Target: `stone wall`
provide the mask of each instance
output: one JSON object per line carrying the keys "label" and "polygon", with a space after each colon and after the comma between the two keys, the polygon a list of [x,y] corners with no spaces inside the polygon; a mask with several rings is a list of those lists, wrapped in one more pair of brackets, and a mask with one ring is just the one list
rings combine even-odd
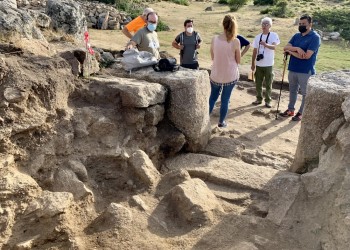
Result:
{"label": "stone wall", "polygon": [[[87,28],[101,28],[102,22],[106,16],[108,16],[108,20],[106,29],[120,29],[123,24],[130,21],[132,19],[124,12],[118,10],[111,5],[110,5],[95,1],[74,1],[80,4],[84,11],[87,23]],[[47,5],[48,0],[17,0],[17,4],[18,8],[25,9],[33,9],[37,10],[40,9],[44,9]],[[15,0],[12,2],[16,2]]]}

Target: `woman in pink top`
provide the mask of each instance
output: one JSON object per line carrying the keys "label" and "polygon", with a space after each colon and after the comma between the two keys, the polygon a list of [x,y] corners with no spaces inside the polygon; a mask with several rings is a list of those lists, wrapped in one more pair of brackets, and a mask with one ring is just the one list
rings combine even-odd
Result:
{"label": "woman in pink top", "polygon": [[237,23],[234,17],[227,15],[224,17],[223,24],[224,32],[221,34],[213,37],[211,44],[211,57],[213,61],[212,69],[210,74],[211,92],[209,100],[209,112],[211,113],[218,98],[221,92],[220,120],[219,120],[218,127],[227,127],[225,120],[228,110],[229,100],[233,89],[239,77],[238,65],[241,59],[240,44],[239,40],[237,38]]}

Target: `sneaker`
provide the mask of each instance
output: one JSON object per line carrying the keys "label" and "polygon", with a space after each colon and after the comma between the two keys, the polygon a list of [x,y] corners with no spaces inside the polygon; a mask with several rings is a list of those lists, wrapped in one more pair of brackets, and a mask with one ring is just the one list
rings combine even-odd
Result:
{"label": "sneaker", "polygon": [[299,111],[295,116],[292,117],[292,120],[295,121],[300,121],[302,117],[302,115]]}
{"label": "sneaker", "polygon": [[266,108],[271,108],[273,106],[269,105],[271,104],[266,102],[265,105]]}
{"label": "sneaker", "polygon": [[294,111],[286,110],[285,112],[281,113],[278,114],[281,116],[286,117],[290,116],[294,116]]}
{"label": "sneaker", "polygon": [[262,101],[257,100],[251,103],[254,105],[258,105],[262,103]]}
{"label": "sneaker", "polygon": [[227,125],[226,121],[222,121],[224,122],[218,124],[218,127],[224,128],[228,126]]}

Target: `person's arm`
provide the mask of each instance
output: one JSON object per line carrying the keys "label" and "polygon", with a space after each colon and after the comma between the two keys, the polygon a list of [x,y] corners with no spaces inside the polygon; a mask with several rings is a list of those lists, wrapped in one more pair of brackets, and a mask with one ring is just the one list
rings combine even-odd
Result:
{"label": "person's arm", "polygon": [[257,48],[254,48],[253,51],[252,55],[251,70],[254,71],[255,71],[256,65]]}
{"label": "person's arm", "polygon": [[269,49],[274,50],[275,50],[275,49],[277,45],[275,42],[271,44],[266,43],[265,41],[261,41],[260,44],[262,46]]}
{"label": "person's arm", "polygon": [[251,45],[249,44],[247,45],[246,45],[241,53],[241,57],[245,56],[244,55],[249,49]]}
{"label": "person's arm", "polygon": [[210,47],[211,59],[214,60],[214,55],[213,46],[214,38],[212,38],[211,46]]}
{"label": "person's arm", "polygon": [[131,39],[132,37],[132,35],[126,27],[125,25],[122,30],[122,33],[126,36]]}
{"label": "person's arm", "polygon": [[234,41],[234,47],[235,59],[238,65],[239,63],[240,65],[241,58],[240,43],[239,39],[236,38]]}
{"label": "person's arm", "polygon": [[177,42],[176,41],[175,39],[172,43],[172,46],[177,49],[181,50],[185,47]]}
{"label": "person's arm", "polygon": [[126,48],[126,49],[130,49],[136,47],[137,45],[138,44],[134,41],[131,40],[127,43]]}
{"label": "person's arm", "polygon": [[201,37],[198,32],[198,44],[196,44],[196,49],[200,49],[202,41]]}
{"label": "person's arm", "polygon": [[306,54],[304,50],[299,47],[295,47],[291,45],[293,44],[288,43],[284,48],[284,51],[289,53],[290,54],[294,56],[292,52],[296,52],[297,53],[299,57],[296,58],[302,57],[305,57]]}
{"label": "person's arm", "polygon": [[287,52],[291,55],[297,58],[302,59],[306,59],[306,60],[310,58],[311,58],[312,54],[313,56],[314,51],[310,50],[306,50],[308,51],[302,55],[301,56],[298,52],[294,51],[285,50],[285,52]]}

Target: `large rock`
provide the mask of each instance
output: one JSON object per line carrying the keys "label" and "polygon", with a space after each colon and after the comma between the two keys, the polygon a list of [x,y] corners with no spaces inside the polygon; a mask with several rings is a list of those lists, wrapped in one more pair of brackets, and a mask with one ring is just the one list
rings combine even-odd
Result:
{"label": "large rock", "polygon": [[24,37],[30,39],[38,39],[45,40],[45,39],[41,32],[39,28],[36,27],[36,23],[35,19],[31,17],[27,11],[19,9],[11,3],[13,1],[0,1],[0,38],[5,39],[11,41],[18,41],[19,37]]}
{"label": "large rock", "polygon": [[304,172],[309,168],[315,167],[319,160],[318,156],[322,145],[322,135],[327,127],[337,118],[343,114],[341,106],[347,95],[350,95],[350,71],[339,71],[331,73],[325,73],[319,76],[310,79],[308,86],[308,90],[303,118],[300,131],[299,139],[294,161],[289,170],[293,172]]}
{"label": "large rock", "polygon": [[15,0],[0,0],[0,4],[6,6],[13,8],[17,8],[17,1]]}
{"label": "large rock", "polygon": [[[153,105],[165,103],[166,93],[166,88],[159,84],[154,82],[148,82],[141,80],[128,79],[122,78],[118,78],[114,77],[106,78],[91,77],[90,80],[93,84],[100,85],[106,89],[106,93],[112,96],[120,95],[122,105],[126,107],[145,108]],[[104,99],[106,95],[103,96]]]}
{"label": "large rock", "polygon": [[184,154],[168,160],[165,163],[165,167],[170,170],[183,169],[187,170],[192,177],[196,177],[215,184],[226,185],[224,186],[239,188],[242,190],[256,191],[269,192],[266,185],[279,171],[265,167],[252,165],[232,159],[228,159],[200,154],[189,153],[191,154]]}
{"label": "large rock", "polygon": [[132,221],[132,214],[130,210],[129,210],[125,207],[119,204],[115,203],[111,203],[103,212],[103,213],[94,220],[88,228],[88,232],[100,232],[111,229],[117,229],[124,228],[130,226],[130,225]]}
{"label": "large rock", "polygon": [[166,109],[167,116],[174,126],[184,134],[187,140],[188,145],[187,149],[190,151],[195,152],[202,150],[206,145],[210,137],[210,130],[209,107],[208,103],[210,90],[209,76],[207,70],[193,70],[181,69],[175,72],[156,72],[150,67],[142,68],[131,73],[130,74],[122,70],[116,65],[116,69],[113,69],[114,72],[109,72],[112,74],[124,77],[128,77],[145,80],[152,82],[157,82],[165,86],[169,90],[168,109]]}
{"label": "large rock", "polygon": [[32,201],[28,206],[25,212],[27,215],[32,213],[36,213],[37,217],[50,218],[56,215],[66,212],[67,209],[74,203],[73,196],[71,193],[65,192],[54,192],[44,191],[42,195],[35,200]]}
{"label": "large rock", "polygon": [[55,30],[60,30],[69,35],[73,36],[80,41],[83,41],[83,34],[87,29],[86,25],[87,25],[86,21],[85,14],[79,3],[72,0],[48,0],[46,7],[46,14],[51,17],[52,21],[52,25]]}
{"label": "large rock", "polygon": [[76,175],[73,171],[69,169],[62,168],[57,170],[54,176],[53,185],[53,191],[60,192],[68,192],[72,193],[76,201],[77,200],[87,197],[85,196],[91,196],[93,195],[92,191],[87,188],[83,182],[78,179]]}
{"label": "large rock", "polygon": [[168,195],[170,207],[175,210],[175,212],[183,223],[193,225],[191,226],[199,225],[203,225],[209,223],[214,220],[215,213],[220,211],[223,212],[223,209],[213,193],[209,189],[203,181],[199,179],[190,179],[175,187],[170,191]]}
{"label": "large rock", "polygon": [[156,185],[160,178],[160,174],[157,169],[156,169],[146,153],[141,150],[138,150],[134,153],[133,153],[129,159],[129,161],[136,175],[142,182],[148,186]]}

